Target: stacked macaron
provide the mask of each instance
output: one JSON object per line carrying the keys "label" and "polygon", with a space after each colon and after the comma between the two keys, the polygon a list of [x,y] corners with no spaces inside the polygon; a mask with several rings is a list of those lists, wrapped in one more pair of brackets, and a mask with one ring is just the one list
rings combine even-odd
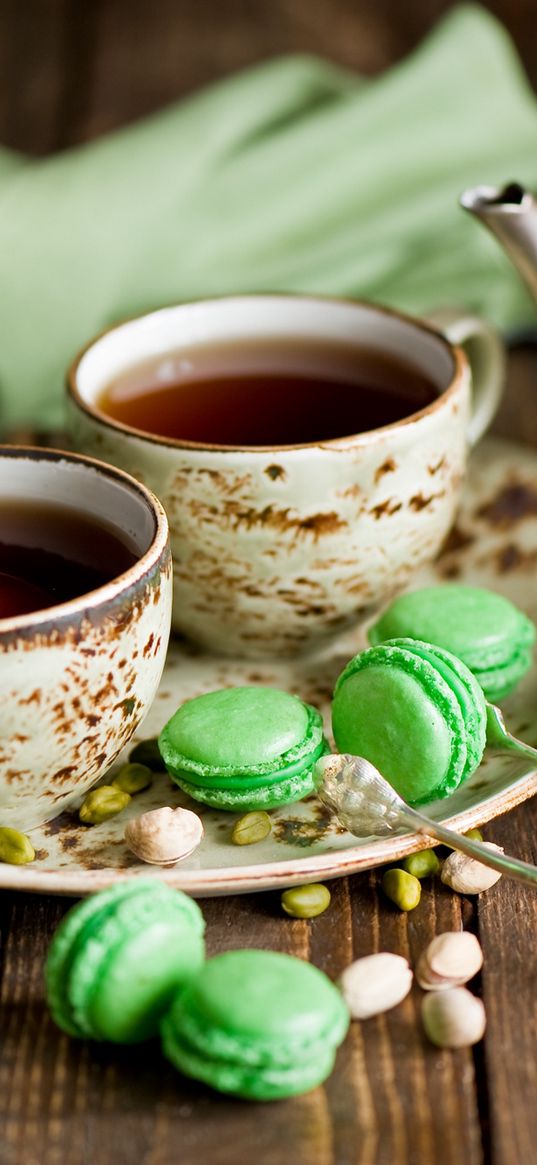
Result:
{"label": "stacked macaron", "polygon": [[220,1090],[254,1100],[273,1100],[305,1092],[319,1085],[331,1073],[337,1047],[345,1036],[349,1023],[349,1011],[338,989],[315,967],[297,958],[276,952],[259,950],[241,950],[224,953],[208,961],[200,974],[184,993],[179,995],[163,1022],[163,1043],[165,1054],[180,1071]]}
{"label": "stacked macaron", "polygon": [[505,597],[486,589],[458,584],[446,584],[403,594],[396,599],[369,631],[369,640],[372,645],[403,637],[429,642],[446,649],[460,658],[475,675],[489,700],[495,703],[508,695],[531,666],[533,646],[536,634],[533,622]]}
{"label": "stacked macaron", "polygon": [[429,643],[402,638],[388,641],[361,653],[349,662],[337,681],[332,706],[333,731],[338,751],[363,757],[373,763],[406,801],[418,804],[448,795],[479,766],[485,746],[487,711],[482,689],[469,669],[454,655]]}
{"label": "stacked macaron", "polygon": [[184,894],[174,891],[157,880],[136,878],[93,895],[69,911],[56,932],[49,951],[46,968],[47,997],[52,1014],[58,1025],[70,1035],[122,1043],[137,1042],[158,1034],[160,1020],[176,992],[198,973],[204,959],[204,919],[196,903]]}
{"label": "stacked macaron", "polygon": [[180,707],[161,732],[159,746],[168,771],[179,786],[194,799],[218,809],[238,812],[269,809],[301,799],[313,791],[312,771],[316,760],[329,748],[323,736],[322,718],[318,711],[295,696],[270,687],[245,686],[215,691],[188,701]]}
{"label": "stacked macaron", "polygon": [[187,896],[154,880],[136,878],[92,896],[68,912],[53,938],[45,970],[48,1005],[57,1024],[72,1036],[129,1044],[153,1037],[161,1027],[165,1054],[179,1070],[219,1090],[255,1100],[268,1100],[295,1095],[319,1085],[331,1072],[337,1047],[345,1036],[350,1017],[341,993],[320,970],[294,957],[261,950],[238,950],[204,961],[203,918],[197,905]]}

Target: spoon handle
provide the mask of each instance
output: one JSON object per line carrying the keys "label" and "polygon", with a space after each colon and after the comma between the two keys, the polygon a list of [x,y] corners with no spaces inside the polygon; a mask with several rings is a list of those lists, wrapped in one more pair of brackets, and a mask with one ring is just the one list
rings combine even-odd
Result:
{"label": "spoon handle", "polygon": [[408,813],[405,809],[405,819],[418,831],[446,844],[451,848],[459,851],[489,867],[523,882],[537,885],[537,866],[489,849],[481,843],[468,838],[446,827],[427,818],[415,810],[409,808]]}
{"label": "spoon handle", "polygon": [[537,765],[537,749],[512,735],[506,727],[501,709],[492,704],[487,704],[487,747],[499,752],[510,752],[527,757]]}

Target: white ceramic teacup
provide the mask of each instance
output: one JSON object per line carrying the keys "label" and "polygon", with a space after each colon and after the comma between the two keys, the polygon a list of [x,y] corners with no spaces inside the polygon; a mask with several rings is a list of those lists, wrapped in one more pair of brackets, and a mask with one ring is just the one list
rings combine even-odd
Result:
{"label": "white ceramic teacup", "polygon": [[146,489],[120,471],[83,457],[42,449],[29,449],[0,446],[0,500],[4,505],[8,500],[45,502],[71,508],[128,535],[138,557],[126,572],[78,598],[32,613],[0,619],[0,824],[25,829],[54,817],[94,784],[104,773],[139,726],[156,693],[165,660],[171,617],[172,581],[167,519],[159,502]]}
{"label": "white ceramic teacup", "polygon": [[[307,296],[251,295],[181,304],[120,324],[94,340],[75,361],[68,374],[70,428],[76,447],[120,466],[151,487],[163,501],[170,523],[174,569],[174,628],[213,650],[244,655],[299,652],[320,645],[326,638],[367,617],[407,580],[412,570],[435,555],[454,520],[469,447],[482,435],[498,404],[503,371],[502,348],[494,332],[478,319],[451,316],[446,329],[457,345],[467,341],[474,370],[473,394],[469,364],[463,351],[426,323],[371,304]],[[431,380],[439,396],[422,411],[383,428],[303,445],[258,448],[220,446],[167,439],[138,432],[108,417],[97,408],[100,395],[109,382],[135,364],[197,344],[254,338],[259,340],[292,337],[324,339],[371,349],[411,364]]]}

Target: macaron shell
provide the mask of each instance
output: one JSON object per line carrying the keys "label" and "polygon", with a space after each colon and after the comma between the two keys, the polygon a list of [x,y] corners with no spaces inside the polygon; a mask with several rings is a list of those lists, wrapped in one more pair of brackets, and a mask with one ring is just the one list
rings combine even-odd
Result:
{"label": "macaron shell", "polygon": [[401,646],[383,644],[362,653],[349,662],[337,682],[332,705],[332,721],[334,736],[339,751],[365,757],[378,768],[405,800],[417,804],[445,795],[459,784],[467,762],[466,732],[464,720],[458,700],[450,687],[433,664]]}
{"label": "macaron shell", "polygon": [[308,763],[301,772],[279,781],[261,785],[251,785],[247,779],[243,779],[244,786],[242,790],[234,788],[226,789],[204,787],[178,777],[174,778],[183,791],[194,800],[219,810],[233,812],[248,812],[256,810],[268,810],[298,801],[314,792],[313,769],[316,758],[330,751],[327,742],[323,746]]}
{"label": "macaron shell", "polygon": [[274,1099],[308,1090],[322,1081],[332,1068],[336,1047],[344,1037],[349,1023],[349,1012],[338,989],[316,968],[293,957],[269,951],[231,951],[208,961],[198,977],[174,1003],[162,1023],[164,1052],[180,1070],[201,1080],[222,1091],[231,1092],[253,1099]]}
{"label": "macaron shell", "polygon": [[411,638],[438,645],[459,657],[474,672],[503,666],[524,647],[529,648],[535,640],[536,630],[530,619],[505,597],[487,589],[452,583],[405,593],[397,598],[370,629],[368,635],[371,645],[399,638]]}
{"label": "macaron shell", "polygon": [[[50,944],[45,967],[47,1002],[56,1024],[71,1036],[81,1037],[85,1034],[76,1023],[66,989],[78,937],[86,925],[99,915],[103,916],[118,899],[124,900],[132,895],[137,895],[140,890],[140,880],[113,886],[87,898],[79,903],[67,913],[57,929]],[[145,879],[141,885],[152,885]]]}
{"label": "macaron shell", "polygon": [[215,691],[186,702],[175,714],[162,731],[159,743],[166,763],[176,765],[180,756],[194,768],[233,772],[261,771],[269,771],[280,758],[298,759],[300,752],[293,756],[294,750],[310,746],[311,709],[296,697],[280,690],[264,687],[237,687]]}
{"label": "macaron shell", "polygon": [[[147,933],[147,972],[150,985],[155,990],[155,969],[151,965],[151,931],[157,922],[157,942],[163,925],[171,935],[188,941],[192,935],[200,941],[193,946],[194,963],[193,972],[197,971],[199,964],[197,953],[202,941],[204,922],[200,910],[192,900],[159,882],[153,882],[150,892],[146,886],[138,895],[127,895],[87,921],[75,940],[66,990],[69,997],[75,1022],[85,1036],[95,1039],[112,1038],[108,1033],[104,1034],[94,1022],[94,1004],[97,994],[105,982],[108,970],[120,956],[122,948],[140,934]],[[116,999],[117,1027],[123,1026],[122,1009],[126,987],[124,982]],[[135,1042],[139,1038],[133,1027],[127,1042]],[[179,964],[176,988],[181,982],[184,967]],[[144,966],[137,968],[143,983]],[[127,1016],[130,1011],[130,1005],[125,997]],[[158,1022],[151,1033],[156,1034]],[[149,993],[146,1002],[151,1005]]]}
{"label": "macaron shell", "polygon": [[515,689],[522,678],[532,667],[533,658],[532,647],[526,647],[515,653],[506,664],[488,669],[480,670],[475,668],[474,673],[487,699],[493,703],[497,703],[505,698]]}
{"label": "macaron shell", "polygon": [[[105,1038],[92,1019],[90,1005],[95,991],[101,982],[102,971],[106,963],[129,938],[140,933],[144,923],[149,927],[158,919],[168,918],[169,932],[193,943],[193,959],[197,958],[198,945],[203,949],[204,920],[197,904],[181,892],[172,890],[156,879],[134,878],[91,896],[70,910],[55,934],[50,947],[46,967],[47,1000],[56,1023],[71,1035],[78,1037]],[[121,1011],[122,995],[116,999],[116,1010]]]}
{"label": "macaron shell", "polygon": [[304,1062],[298,1062],[291,1068],[254,1068],[247,1064],[235,1063],[208,1058],[184,1042],[178,1042],[168,1017],[164,1021],[162,1027],[164,1053],[173,1065],[182,1073],[202,1082],[216,1090],[254,1101],[271,1101],[302,1094],[320,1085],[331,1073],[335,1058],[335,1049],[320,1045],[315,1049],[315,1056]]}
{"label": "macaron shell", "polygon": [[279,952],[251,949],[230,951],[207,960],[200,975],[176,1006],[188,1025],[191,1016],[194,1022],[192,1029],[194,1043],[207,1040],[206,1049],[221,1058],[235,1059],[238,1055],[258,1064],[267,1062],[291,1065],[295,1055],[319,1039],[339,1041],[349,1025],[348,1010],[339,991],[321,971],[302,960]]}
{"label": "macaron shell", "polygon": [[415,640],[402,639],[390,641],[392,645],[400,646],[427,661],[436,668],[456,696],[463,716],[466,733],[467,756],[465,765],[461,775],[461,781],[473,773],[480,764],[486,743],[487,716],[485,699],[481,686],[473,674],[459,659],[440,647]]}
{"label": "macaron shell", "polygon": [[178,929],[173,919],[163,918],[154,921],[117,944],[103,965],[88,1002],[89,1027],[102,1039],[120,1043],[134,1043],[153,1037],[158,1033],[160,1020],[177,992],[179,983],[186,985],[202,966],[204,959],[204,944],[202,936],[186,929]]}

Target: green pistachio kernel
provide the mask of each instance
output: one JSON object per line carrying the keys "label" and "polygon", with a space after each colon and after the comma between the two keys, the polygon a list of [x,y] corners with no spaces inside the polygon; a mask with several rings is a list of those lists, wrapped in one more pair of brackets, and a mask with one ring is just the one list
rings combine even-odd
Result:
{"label": "green pistachio kernel", "polygon": [[131,796],[151,786],[152,782],[152,773],[150,768],[146,765],[139,763],[126,763],[120,769],[112,781],[112,785]]}
{"label": "green pistachio kernel", "polygon": [[272,826],[270,818],[267,812],[263,811],[252,811],[241,817],[235,824],[232,831],[231,838],[232,842],[237,845],[249,845],[261,841],[270,834]]}
{"label": "green pistachio kernel", "polygon": [[158,739],[156,737],[139,742],[131,751],[129,755],[129,761],[133,763],[140,763],[157,772],[165,772],[166,768],[158,746]]}
{"label": "green pistachio kernel", "polygon": [[482,832],[477,828],[473,828],[466,832],[464,836],[465,836],[469,839],[481,842],[484,840]]}
{"label": "green pistachio kernel", "polygon": [[86,825],[97,825],[106,821],[122,811],[129,803],[131,798],[128,793],[112,785],[103,785],[89,792],[79,810],[79,818]]}
{"label": "green pistachio kernel", "polygon": [[440,862],[434,850],[432,849],[424,849],[422,851],[408,855],[401,863],[401,868],[409,874],[420,880],[434,875],[438,873],[440,869]]}
{"label": "green pistachio kernel", "polygon": [[281,898],[281,904],[285,913],[294,918],[306,919],[315,917],[325,911],[330,904],[331,894],[327,887],[321,884],[311,884],[288,889],[283,892]]}
{"label": "green pistachio kernel", "polygon": [[9,864],[18,865],[26,864],[35,860],[35,851],[28,837],[24,834],[10,827],[0,827],[0,862]]}
{"label": "green pistachio kernel", "polygon": [[414,909],[418,906],[421,896],[421,885],[419,879],[402,868],[393,868],[386,871],[382,878],[382,887],[387,897],[403,911],[409,911]]}

